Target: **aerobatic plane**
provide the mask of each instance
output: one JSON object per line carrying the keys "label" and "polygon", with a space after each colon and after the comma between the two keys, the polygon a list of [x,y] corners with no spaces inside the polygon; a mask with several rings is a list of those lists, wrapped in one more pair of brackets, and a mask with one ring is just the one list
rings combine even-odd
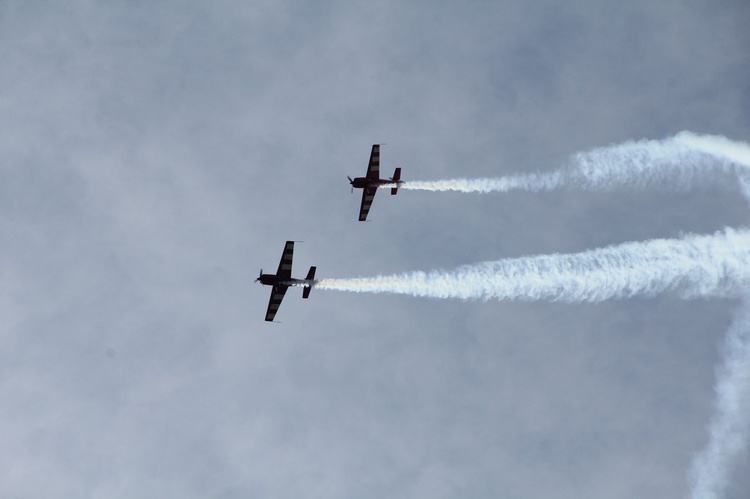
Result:
{"label": "aerobatic plane", "polygon": [[386,179],[379,178],[380,148],[380,144],[374,144],[372,148],[366,176],[354,178],[347,177],[353,189],[358,188],[363,189],[361,204],[359,214],[359,221],[366,221],[367,216],[374,197],[380,185],[395,184],[391,189],[391,194],[396,196],[399,186],[404,182],[400,180],[401,171],[400,167],[396,168],[393,177]]}
{"label": "aerobatic plane", "polygon": [[255,282],[259,282],[263,285],[269,285],[273,286],[266,314],[265,321],[273,321],[277,311],[289,286],[304,286],[303,291],[303,298],[307,299],[311,291],[316,270],[316,266],[311,266],[305,279],[295,279],[291,277],[293,259],[294,241],[286,241],[279,266],[275,274],[264,274],[262,268],[259,276]]}

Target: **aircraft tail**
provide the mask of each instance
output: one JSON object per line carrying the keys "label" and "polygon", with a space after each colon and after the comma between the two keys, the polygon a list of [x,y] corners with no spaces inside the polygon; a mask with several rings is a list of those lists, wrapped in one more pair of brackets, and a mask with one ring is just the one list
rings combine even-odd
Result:
{"label": "aircraft tail", "polygon": [[[315,276],[316,268],[315,266],[311,266],[309,271],[305,279],[308,281],[313,281]],[[312,283],[310,283],[310,285],[305,286],[303,289],[303,298],[306,299],[308,298],[312,288]]]}
{"label": "aircraft tail", "polygon": [[392,187],[391,190],[391,195],[396,195],[398,190],[398,184],[400,180],[401,171],[401,167],[397,167],[395,170],[394,175],[391,180],[396,184],[396,187]]}

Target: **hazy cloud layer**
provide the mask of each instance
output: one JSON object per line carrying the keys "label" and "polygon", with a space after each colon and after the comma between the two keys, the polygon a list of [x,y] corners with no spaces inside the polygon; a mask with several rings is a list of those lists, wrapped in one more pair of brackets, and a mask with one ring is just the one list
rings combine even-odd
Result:
{"label": "hazy cloud layer", "polygon": [[[732,319],[733,300],[638,299],[589,305],[442,301],[393,296],[365,296],[314,290],[309,301],[290,289],[278,315],[283,325],[262,322],[270,289],[251,284],[260,267],[274,269],[286,239],[305,240],[295,250],[295,275],[316,264],[319,277],[351,277],[441,268],[534,254],[573,252],[631,241],[710,233],[747,224],[747,207],[738,190],[708,187],[688,191],[507,193],[489,195],[403,191],[396,197],[380,192],[365,224],[357,222],[358,194],[350,195],[346,175],[363,175],[371,143],[382,142],[382,172],[401,165],[404,180],[490,177],[555,170],[576,153],[632,139],[661,139],[686,130],[748,141],[749,9],[745,2],[612,2],[411,3],[333,2],[131,2],[112,4],[81,0],[61,3],[9,1],[0,5],[0,230],[2,283],[0,346],[0,492],[3,497],[474,497],[674,497],[687,495],[689,463],[707,443],[719,346]],[[727,497],[747,497],[750,483],[736,472]]]}

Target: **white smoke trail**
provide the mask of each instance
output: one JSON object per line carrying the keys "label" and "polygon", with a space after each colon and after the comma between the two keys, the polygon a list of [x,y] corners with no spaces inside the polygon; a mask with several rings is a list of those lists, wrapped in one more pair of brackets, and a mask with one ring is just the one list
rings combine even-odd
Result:
{"label": "white smoke trail", "polygon": [[716,389],[715,414],[709,426],[709,444],[694,460],[690,475],[693,499],[718,499],[724,495],[734,463],[747,446],[750,426],[750,230],[726,230],[709,236],[688,235],[682,238],[630,243],[568,255],[546,255],[502,260],[460,267],[452,271],[414,272],[397,275],[349,279],[323,279],[315,281],[314,286],[321,289],[361,292],[406,294],[419,297],[476,299],[555,300],[569,302],[596,302],[608,299],[671,293],[686,299],[702,297],[746,297],[725,340]]}
{"label": "white smoke trail", "polygon": [[708,154],[741,164],[750,165],[750,146],[747,144],[731,140],[721,136],[704,136],[685,131],[680,133],[675,137],[683,144],[695,150],[704,152]]}
{"label": "white smoke trail", "polygon": [[[748,285],[748,232],[728,230],[724,234],[703,237],[689,236],[680,240],[634,243],[572,255],[557,255],[515,259],[463,267],[451,272],[416,273],[366,279],[320,281],[317,287],[363,292],[391,292],[445,298],[592,301],[672,291],[685,298],[701,296],[746,296],[727,335],[722,354],[722,365],[717,373],[715,412],[709,427],[709,443],[693,460],[690,476],[693,499],[717,499],[725,494],[732,469],[750,437],[750,289]],[[545,191],[567,187],[609,191],[624,187],[634,188],[661,187],[679,191],[712,184],[725,186],[735,180],[750,205],[750,145],[718,136],[703,136],[683,131],[667,140],[630,142],[574,155],[566,166],[556,171],[494,178],[403,182],[402,189],[472,192]]]}
{"label": "white smoke trail", "polygon": [[553,172],[516,175],[496,178],[465,179],[465,178],[431,181],[405,181],[400,188],[416,190],[474,192],[481,193],[519,190],[535,192],[574,186],[591,190],[613,190],[621,187],[642,188],[653,186],[667,187],[677,190],[686,190],[697,185],[728,182],[733,176],[747,178],[750,173],[750,145],[718,136],[702,136],[687,132],[682,132],[672,138],[660,141],[634,141],[574,155],[567,166]]}
{"label": "white smoke trail", "polygon": [[568,255],[546,255],[509,259],[464,266],[451,271],[414,272],[397,275],[349,279],[323,279],[316,281],[315,287],[321,289],[378,293],[395,293],[423,297],[442,298],[518,300],[552,300],[572,302],[596,302],[608,299],[636,296],[653,296],[659,293],[672,292],[683,298],[710,297],[741,297],[750,286],[750,231],[726,229],[721,233],[709,236],[688,235],[680,239],[630,243]]}
{"label": "white smoke trail", "polygon": [[715,412],[709,427],[710,439],[706,448],[693,461],[690,479],[692,483],[692,498],[697,499],[717,499],[724,496],[734,463],[745,448],[750,432],[750,420],[747,416],[750,412],[750,296],[747,296],[739,310],[735,314],[735,318],[727,334],[722,350],[723,364],[717,371]]}
{"label": "white smoke trail", "polygon": [[[722,350],[722,364],[717,370],[715,411],[709,426],[709,443],[693,460],[690,477],[692,483],[691,492],[692,499],[717,499],[724,496],[728,487],[731,473],[738,458],[747,446],[750,435],[750,292],[745,297],[728,332]],[[700,136],[683,132],[680,136],[684,143],[695,150],[745,166],[750,166],[750,148],[746,144],[734,142],[722,137]],[[735,170],[745,199],[750,203],[750,173],[747,168]]]}

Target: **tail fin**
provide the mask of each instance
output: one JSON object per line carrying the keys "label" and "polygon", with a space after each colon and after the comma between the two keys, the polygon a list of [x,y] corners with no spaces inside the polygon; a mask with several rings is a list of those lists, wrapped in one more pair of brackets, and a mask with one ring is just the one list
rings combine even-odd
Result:
{"label": "tail fin", "polygon": [[[316,272],[316,268],[315,266],[311,266],[309,271],[305,279],[308,281],[310,281],[314,280],[315,272]],[[303,288],[303,298],[306,299],[308,298],[312,288],[312,284],[308,285]]]}
{"label": "tail fin", "polygon": [[396,183],[396,187],[391,188],[391,195],[396,195],[398,190],[398,183],[400,180],[401,171],[401,167],[399,167],[395,169],[394,175],[391,180],[395,183]]}

